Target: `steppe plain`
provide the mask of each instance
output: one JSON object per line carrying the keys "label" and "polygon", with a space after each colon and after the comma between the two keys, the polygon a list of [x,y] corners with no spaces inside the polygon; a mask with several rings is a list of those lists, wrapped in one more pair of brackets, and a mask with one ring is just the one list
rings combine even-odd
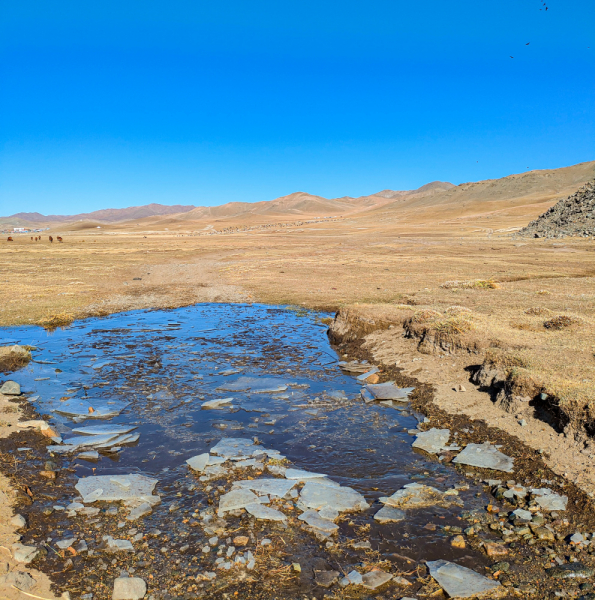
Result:
{"label": "steppe plain", "polygon": [[[53,223],[40,241],[32,241],[29,234],[0,239],[1,325],[40,324],[49,327],[65,325],[76,319],[135,309],[177,307],[199,302],[233,302],[281,304],[338,312],[329,332],[341,351],[361,353],[375,363],[433,387],[433,404],[446,414],[464,416],[505,432],[542,455],[549,468],[595,499],[595,319],[595,244],[592,238],[538,239],[518,237],[516,233],[545,210],[595,177],[595,161],[557,170],[529,172],[501,179],[450,187],[437,185],[416,194],[370,197],[342,213],[304,194],[291,197],[274,210],[213,215],[200,211],[113,223],[95,222]],[[500,379],[491,385],[476,374],[498,371]],[[559,316],[570,319],[561,327],[543,325]],[[49,243],[48,234],[65,241]],[[3,426],[1,437],[12,431]]]}

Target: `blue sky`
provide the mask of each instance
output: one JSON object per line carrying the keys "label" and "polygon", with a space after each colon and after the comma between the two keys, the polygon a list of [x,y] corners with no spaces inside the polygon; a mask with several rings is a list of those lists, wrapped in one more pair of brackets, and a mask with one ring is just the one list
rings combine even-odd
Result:
{"label": "blue sky", "polygon": [[359,2],[199,1],[41,2],[0,0],[0,214],[28,211],[63,214],[151,203],[210,205],[234,201],[264,201],[299,190],[328,197],[357,196],[385,189],[411,189],[435,179],[456,183],[498,177],[528,169],[555,168],[595,159],[595,3],[591,0],[552,0],[546,13],[540,0],[506,0],[498,2],[377,1]]}

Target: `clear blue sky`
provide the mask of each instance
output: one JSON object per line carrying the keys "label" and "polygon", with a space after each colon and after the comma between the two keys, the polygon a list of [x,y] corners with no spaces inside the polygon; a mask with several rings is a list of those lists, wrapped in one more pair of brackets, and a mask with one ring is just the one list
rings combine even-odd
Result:
{"label": "clear blue sky", "polygon": [[62,214],[150,203],[210,205],[233,201],[267,200],[299,190],[330,197],[363,195],[383,189],[411,189],[435,179],[458,182],[500,177],[529,169],[554,168],[595,159],[595,2],[591,0],[552,0],[545,12],[541,0],[373,1],[281,1],[121,0],[117,2],[0,0],[0,214],[28,211]]}

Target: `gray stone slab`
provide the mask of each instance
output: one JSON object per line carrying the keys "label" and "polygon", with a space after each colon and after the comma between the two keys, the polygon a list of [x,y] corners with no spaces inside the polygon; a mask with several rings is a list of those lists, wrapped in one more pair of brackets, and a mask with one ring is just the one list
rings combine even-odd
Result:
{"label": "gray stone slab", "polygon": [[301,503],[308,508],[320,509],[327,506],[341,512],[344,511],[358,511],[367,509],[369,506],[363,495],[348,487],[334,487],[317,483],[307,482],[301,491],[300,498]]}
{"label": "gray stone slab", "polygon": [[411,387],[407,388],[400,388],[394,384],[390,383],[383,383],[381,384],[369,384],[365,386],[366,388],[376,400],[407,400],[410,394],[415,388]]}
{"label": "gray stone slab", "polygon": [[122,481],[127,480],[130,485],[126,487],[113,481],[114,477],[109,475],[101,476],[94,476],[81,478],[75,486],[85,503],[90,503],[98,500],[105,501],[113,501],[128,500],[140,497],[150,497],[158,481],[159,480],[136,474],[121,476]]}
{"label": "gray stone slab", "polygon": [[297,481],[290,481],[282,479],[272,478],[263,478],[261,479],[236,481],[233,485],[233,489],[248,489],[260,495],[269,495],[282,498],[297,484]]}
{"label": "gray stone slab", "polygon": [[247,504],[245,507],[246,511],[256,518],[262,520],[268,520],[285,522],[287,518],[284,514],[277,510],[266,506],[258,502],[256,502],[251,504]]}
{"label": "gray stone slab", "polygon": [[406,517],[406,513],[399,509],[389,506],[384,506],[374,515],[374,519],[380,522],[380,523],[397,522],[404,520]]}
{"label": "gray stone slab", "polygon": [[487,441],[482,444],[468,444],[464,450],[456,456],[452,462],[482,468],[491,469],[506,472],[514,472],[513,459],[500,452]]}
{"label": "gray stone slab", "polygon": [[443,560],[429,561],[426,563],[429,569],[431,575],[449,596],[455,598],[466,598],[475,597],[480,598],[489,594],[501,586],[499,582],[487,578],[470,569],[461,566],[454,563]]}
{"label": "gray stone slab", "polygon": [[218,512],[219,516],[226,512],[245,508],[249,504],[254,504],[258,503],[258,497],[251,491],[246,489],[238,488],[239,489],[234,489],[220,497]]}
{"label": "gray stone slab", "polygon": [[450,436],[450,429],[442,429],[432,428],[430,430],[418,433],[416,439],[412,445],[413,448],[418,448],[432,454],[436,454],[443,450],[448,443]]}

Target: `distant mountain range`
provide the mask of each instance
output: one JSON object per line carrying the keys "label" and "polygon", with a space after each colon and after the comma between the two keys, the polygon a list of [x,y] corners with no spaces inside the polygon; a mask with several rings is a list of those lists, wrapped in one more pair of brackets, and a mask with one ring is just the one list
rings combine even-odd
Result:
{"label": "distant mountain range", "polygon": [[425,185],[416,190],[402,191],[386,190],[367,196],[330,199],[302,192],[298,192],[269,201],[253,202],[233,202],[213,207],[198,207],[191,205],[171,205],[151,204],[120,209],[106,209],[72,215],[44,215],[37,212],[20,212],[0,219],[15,225],[71,223],[77,221],[89,221],[101,223],[114,223],[159,216],[178,215],[181,220],[192,220],[213,217],[228,217],[246,214],[269,216],[282,215],[290,216],[343,214],[380,206],[396,198],[419,193],[428,193],[447,190],[456,186],[450,183],[436,181]]}
{"label": "distant mountain range", "polygon": [[61,223],[82,220],[96,221],[109,223],[135,219],[141,219],[147,217],[183,213],[191,210],[196,207],[192,205],[164,205],[152,203],[148,205],[118,209],[106,209],[73,215],[43,215],[37,212],[28,213],[24,212],[17,213],[8,217],[0,217],[4,219],[14,219],[34,223]]}
{"label": "distant mountain range", "polygon": [[562,197],[567,196],[595,177],[595,162],[585,162],[565,168],[529,171],[497,179],[453,185],[447,182],[434,181],[414,190],[401,191],[385,190],[366,196],[329,199],[303,192],[297,192],[269,201],[253,202],[232,202],[217,206],[197,207],[190,205],[167,206],[156,204],[118,209],[108,209],[74,215],[48,215],[23,212],[0,218],[0,225],[11,227],[65,226],[69,229],[85,229],[103,224],[126,228],[132,226],[162,228],[166,226],[179,227],[186,223],[210,221],[231,222],[238,224],[251,222],[306,219],[312,217],[345,216],[365,213],[372,219],[412,219],[420,222],[434,219],[459,218],[479,212],[519,209],[526,206],[529,214],[553,204]]}

